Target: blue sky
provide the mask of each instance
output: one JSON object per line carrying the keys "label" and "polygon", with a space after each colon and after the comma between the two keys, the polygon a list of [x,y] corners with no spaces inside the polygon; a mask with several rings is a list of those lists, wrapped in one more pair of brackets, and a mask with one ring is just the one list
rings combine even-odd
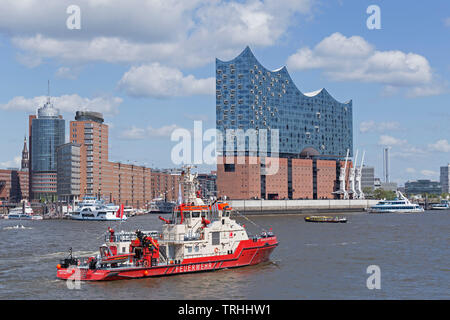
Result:
{"label": "blue sky", "polygon": [[[177,127],[192,129],[194,120],[202,120],[204,130],[215,127],[215,57],[225,60],[233,58],[249,45],[257,58],[266,68],[273,69],[286,65],[294,82],[302,92],[310,92],[324,87],[339,101],[353,100],[354,148],[366,151],[366,164],[376,167],[376,176],[382,177],[382,146],[391,146],[391,179],[402,184],[406,181],[421,178],[439,180],[439,167],[450,162],[450,59],[450,2],[443,0],[425,2],[397,1],[252,0],[242,1],[169,0],[165,1],[75,1],[57,0],[42,2],[37,0],[23,1],[0,1],[0,167],[17,167],[29,116],[43,103],[47,90],[47,79],[51,81],[51,99],[67,121],[73,120],[75,110],[88,109],[104,113],[106,123],[110,124],[110,159],[147,165],[153,167],[174,167],[169,154],[176,143],[170,140],[170,133]],[[368,29],[366,22],[370,15],[365,12],[371,4],[380,7],[381,29]],[[71,15],[66,12],[67,7],[74,4],[80,7],[80,29],[68,29],[66,22]]]}

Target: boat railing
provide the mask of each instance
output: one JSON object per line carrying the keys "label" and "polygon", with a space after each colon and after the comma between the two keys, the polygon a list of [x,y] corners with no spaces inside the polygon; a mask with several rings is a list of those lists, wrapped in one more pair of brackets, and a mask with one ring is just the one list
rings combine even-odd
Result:
{"label": "boat railing", "polygon": [[[112,235],[109,233],[105,234],[105,242],[130,242],[136,239],[137,237],[136,233],[134,232],[121,232],[119,233],[114,233],[116,234]],[[159,238],[160,232],[158,231],[142,231],[144,235],[149,236],[153,238]]]}

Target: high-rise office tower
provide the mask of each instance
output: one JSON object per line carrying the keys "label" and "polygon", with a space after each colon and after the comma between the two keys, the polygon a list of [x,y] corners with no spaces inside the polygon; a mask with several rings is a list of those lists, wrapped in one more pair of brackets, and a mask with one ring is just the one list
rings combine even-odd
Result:
{"label": "high-rise office tower", "polygon": [[450,193],[450,163],[446,166],[444,166],[440,167],[440,182],[442,190],[442,193]]}
{"label": "high-rise office tower", "polygon": [[151,185],[152,187],[151,174],[151,169],[141,166],[109,161],[108,152],[108,125],[104,124],[103,114],[90,111],[76,111],[75,121],[71,121],[70,126],[70,142],[80,145],[80,189],[81,197],[86,196],[92,196],[103,199],[107,201],[141,208],[145,207],[151,202],[152,198]]}
{"label": "high-rise office tower", "polygon": [[56,199],[57,187],[57,165],[56,148],[65,143],[65,121],[51,102],[49,97],[43,107],[37,109],[37,116],[30,116],[30,168],[31,173],[30,177],[32,198],[37,199],[45,198],[49,200]]}

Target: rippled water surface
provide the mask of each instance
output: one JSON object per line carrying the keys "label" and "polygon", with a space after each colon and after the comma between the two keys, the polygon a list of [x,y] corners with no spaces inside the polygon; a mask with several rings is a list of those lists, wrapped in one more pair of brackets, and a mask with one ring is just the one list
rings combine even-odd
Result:
{"label": "rippled water surface", "polygon": [[[450,211],[419,214],[394,214],[372,215],[361,213],[347,214],[348,224],[330,224],[306,223],[301,215],[286,215],[250,217],[257,225],[267,228],[272,227],[279,240],[279,245],[274,251],[269,262],[256,266],[210,272],[134,280],[82,283],[80,289],[69,289],[64,281],[56,280],[56,264],[66,256],[69,247],[73,247],[74,255],[94,255],[103,241],[103,235],[109,225],[118,230],[158,230],[161,224],[155,215],[133,217],[120,225],[116,223],[61,220],[28,221],[0,220],[0,299],[260,299],[450,299]],[[369,275],[366,271],[369,265],[378,265],[381,271],[381,290],[369,290],[365,284]],[[257,227],[239,216],[238,222],[246,225],[250,233],[259,233]]]}

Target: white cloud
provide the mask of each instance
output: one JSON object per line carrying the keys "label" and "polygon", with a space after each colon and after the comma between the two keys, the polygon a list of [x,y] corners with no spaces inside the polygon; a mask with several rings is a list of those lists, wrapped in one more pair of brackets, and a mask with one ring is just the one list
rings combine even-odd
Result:
{"label": "white cloud", "polygon": [[376,122],[371,120],[369,121],[364,121],[360,123],[360,127],[359,128],[361,133],[372,132],[383,132],[391,130],[395,130],[399,129],[400,125],[398,122]]}
{"label": "white cloud", "polygon": [[73,80],[77,79],[78,76],[80,71],[78,67],[78,69],[67,67],[59,67],[55,73],[55,76],[58,78],[64,79]]}
{"label": "white cloud", "polygon": [[299,15],[311,14],[311,9],[315,0],[259,0],[225,1],[189,0],[144,1],[138,0],[118,1],[100,0],[94,1],[84,0],[76,1],[81,9],[81,30],[67,30],[65,21],[68,16],[64,10],[73,2],[69,0],[51,0],[43,2],[38,0],[18,1],[9,0],[0,2],[0,30],[12,36],[12,43],[21,50],[22,61],[34,66],[47,59],[53,58],[67,62],[104,61],[114,63],[146,63],[158,61],[162,63],[179,67],[204,65],[213,61],[214,56],[226,58],[234,55],[246,45],[257,46],[271,46],[284,35],[291,24],[295,23]]}
{"label": "white cloud", "polygon": [[428,145],[428,146],[431,151],[446,152],[450,152],[450,146],[449,142],[445,139],[441,139],[434,143]]}
{"label": "white cloud", "polygon": [[3,161],[5,162],[0,162],[0,168],[20,168],[21,164],[21,156],[15,156],[13,160]]}
{"label": "white cloud", "polygon": [[438,85],[428,61],[425,57],[414,53],[406,53],[398,50],[382,51],[375,50],[374,46],[359,36],[347,37],[337,32],[325,38],[313,48],[305,47],[301,48],[287,59],[287,66],[293,70],[322,69],[325,75],[329,78],[336,81],[358,81],[383,84],[387,87],[383,94],[395,92],[394,88],[409,88],[407,95],[412,96],[419,96],[440,94],[445,90],[442,85]]}
{"label": "white cloud", "polygon": [[[82,97],[76,94],[64,95],[57,97],[51,97],[51,101],[56,109],[58,109],[62,112],[73,112],[81,110],[88,110],[111,114],[117,112],[118,106],[122,103],[122,99],[118,97],[102,97],[88,98]],[[16,96],[6,103],[4,104],[0,104],[0,109],[14,111],[18,110],[22,111],[35,112],[38,107],[42,107],[48,97],[45,96],[39,96],[32,98],[26,98],[22,96]]]}
{"label": "white cloud", "polygon": [[421,172],[420,170],[421,174],[427,177],[433,177],[433,176],[435,177],[439,175],[438,172],[437,172],[430,170],[421,170]]}
{"label": "white cloud", "polygon": [[150,126],[144,128],[140,128],[133,126],[129,129],[125,130],[121,133],[121,137],[125,139],[138,140],[148,138],[153,138],[170,137],[172,133],[175,129],[179,128],[177,125],[173,124],[172,125],[168,125],[158,128],[154,128]]}
{"label": "white cloud", "polygon": [[398,139],[391,136],[385,135],[381,135],[379,140],[378,143],[379,145],[392,146],[399,146],[403,145],[407,143],[407,141],[405,140]]}
{"label": "white cloud", "polygon": [[407,168],[404,170],[408,173],[416,173],[416,170],[413,168]]}
{"label": "white cloud", "polygon": [[176,96],[203,95],[213,95],[215,88],[215,78],[197,79],[192,75],[185,76],[178,69],[162,66],[158,63],[154,63],[149,65],[144,65],[137,67],[133,67],[125,73],[119,83],[120,88],[127,92],[128,95],[139,97],[151,97],[162,98]]}

